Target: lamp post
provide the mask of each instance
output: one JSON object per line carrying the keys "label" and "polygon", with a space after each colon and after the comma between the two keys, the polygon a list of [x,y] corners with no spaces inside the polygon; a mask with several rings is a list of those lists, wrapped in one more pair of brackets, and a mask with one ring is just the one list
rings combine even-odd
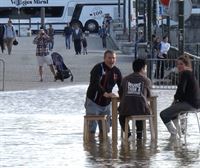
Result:
{"label": "lamp post", "polygon": [[184,53],[184,0],[179,0],[178,5],[178,31],[179,29],[178,43],[179,55],[183,55]]}
{"label": "lamp post", "polygon": [[17,13],[18,11],[18,36],[20,36],[20,9],[22,2],[22,0],[15,0],[15,4],[18,10]]}
{"label": "lamp post", "polygon": [[41,7],[41,26],[44,30],[45,26],[45,7]]}
{"label": "lamp post", "polygon": [[120,0],[118,0],[118,18],[119,20],[121,16],[120,5]]}

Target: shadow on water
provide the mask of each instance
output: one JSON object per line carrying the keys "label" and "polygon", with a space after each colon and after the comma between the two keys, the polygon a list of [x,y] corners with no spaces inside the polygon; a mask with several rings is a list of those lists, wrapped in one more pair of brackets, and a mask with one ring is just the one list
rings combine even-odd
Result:
{"label": "shadow on water", "polygon": [[87,158],[87,162],[93,164],[93,166],[102,167],[143,167],[145,168],[150,167],[151,159],[151,157],[157,153],[157,142],[153,141],[138,140],[137,142],[132,141],[127,144],[122,140],[121,140],[119,145],[113,144],[112,143],[110,137],[107,142],[98,140],[94,140],[84,143],[84,149],[87,153],[88,157]]}

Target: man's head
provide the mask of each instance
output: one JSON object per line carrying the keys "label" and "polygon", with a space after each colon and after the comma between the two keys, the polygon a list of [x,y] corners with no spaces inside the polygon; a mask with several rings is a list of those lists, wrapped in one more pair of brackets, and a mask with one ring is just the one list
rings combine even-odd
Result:
{"label": "man's head", "polygon": [[139,73],[139,72],[146,73],[146,61],[143,59],[139,59],[141,58],[134,60],[132,66],[134,72]]}
{"label": "man's head", "polygon": [[106,50],[104,53],[104,62],[107,66],[111,68],[115,65],[116,61],[116,53],[114,51],[110,50]]}

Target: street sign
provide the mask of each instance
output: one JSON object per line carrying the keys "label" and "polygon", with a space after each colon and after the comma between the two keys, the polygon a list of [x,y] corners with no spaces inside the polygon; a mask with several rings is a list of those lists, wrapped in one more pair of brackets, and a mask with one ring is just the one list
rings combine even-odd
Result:
{"label": "street sign", "polygon": [[160,3],[165,6],[168,7],[170,3],[171,0],[160,0]]}
{"label": "street sign", "polygon": [[[174,0],[170,2],[168,9],[168,14],[171,18],[172,20],[177,21],[178,21],[179,6],[178,3],[179,5],[179,0]],[[190,17],[192,10],[192,4],[191,0],[184,0],[184,20],[186,20]]]}

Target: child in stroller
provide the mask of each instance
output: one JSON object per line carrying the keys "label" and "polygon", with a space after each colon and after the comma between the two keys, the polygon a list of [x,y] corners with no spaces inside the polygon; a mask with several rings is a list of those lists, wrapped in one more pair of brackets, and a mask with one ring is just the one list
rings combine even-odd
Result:
{"label": "child in stroller", "polygon": [[62,82],[63,81],[71,76],[71,83],[73,80],[73,75],[70,69],[68,68],[67,67],[64,63],[63,58],[59,53],[55,52],[54,51],[51,55],[53,62],[53,66],[54,64],[56,71],[57,69],[55,80],[59,80],[59,78]]}

